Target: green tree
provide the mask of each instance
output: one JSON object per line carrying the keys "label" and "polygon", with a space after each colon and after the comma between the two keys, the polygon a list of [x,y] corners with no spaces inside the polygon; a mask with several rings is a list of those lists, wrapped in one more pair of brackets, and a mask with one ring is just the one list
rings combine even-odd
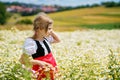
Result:
{"label": "green tree", "polygon": [[104,5],[106,7],[115,7],[120,6],[120,2],[117,2],[109,1],[107,2],[103,2],[102,5]]}
{"label": "green tree", "polygon": [[4,4],[0,2],[0,24],[5,24],[6,22],[6,8]]}

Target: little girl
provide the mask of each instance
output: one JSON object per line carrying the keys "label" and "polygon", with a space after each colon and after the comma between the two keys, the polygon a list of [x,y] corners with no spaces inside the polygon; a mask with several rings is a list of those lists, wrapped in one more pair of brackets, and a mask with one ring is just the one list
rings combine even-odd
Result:
{"label": "little girl", "polygon": [[[34,35],[32,37],[28,37],[25,41],[23,47],[23,54],[21,56],[20,61],[24,66],[28,66],[32,65],[32,72],[34,72],[34,74],[37,74],[37,80],[42,80],[42,79],[47,77],[48,74],[50,78],[50,80],[54,80],[55,76],[54,75],[57,70],[57,65],[55,60],[52,54],[52,52],[50,44],[52,43],[56,43],[60,42],[60,39],[59,38],[53,30],[52,31],[53,20],[52,20],[45,14],[39,14],[35,19],[33,24],[34,26],[33,31],[34,29]],[[31,55],[32,59],[30,59],[30,57]]]}

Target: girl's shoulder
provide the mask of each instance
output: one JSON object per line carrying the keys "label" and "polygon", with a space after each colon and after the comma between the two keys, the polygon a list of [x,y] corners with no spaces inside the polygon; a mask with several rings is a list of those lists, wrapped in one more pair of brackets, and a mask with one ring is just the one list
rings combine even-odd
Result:
{"label": "girl's shoulder", "polygon": [[37,47],[35,42],[32,38],[28,37],[30,38],[26,38],[24,43],[23,46],[23,52],[28,54],[31,55],[35,53],[36,53],[36,51]]}
{"label": "girl's shoulder", "polygon": [[34,39],[33,39],[30,37],[29,37],[25,39],[24,44],[25,45],[35,45],[35,43]]}
{"label": "girl's shoulder", "polygon": [[27,37],[25,40],[25,42],[34,42],[34,41],[31,37]]}

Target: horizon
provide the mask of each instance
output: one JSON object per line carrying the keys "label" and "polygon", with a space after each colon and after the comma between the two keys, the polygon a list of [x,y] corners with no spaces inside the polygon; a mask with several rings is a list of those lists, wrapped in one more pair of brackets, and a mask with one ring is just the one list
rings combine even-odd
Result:
{"label": "horizon", "polygon": [[21,0],[17,1],[19,0],[0,0],[2,2],[16,2],[29,4],[42,5],[54,5],[67,6],[72,6],[73,7],[82,5],[86,5],[89,4],[87,5],[97,4],[101,4],[103,2],[109,1],[120,2],[120,0],[95,0],[97,1],[93,0],[41,0],[43,1],[37,0],[23,0],[25,1]]}

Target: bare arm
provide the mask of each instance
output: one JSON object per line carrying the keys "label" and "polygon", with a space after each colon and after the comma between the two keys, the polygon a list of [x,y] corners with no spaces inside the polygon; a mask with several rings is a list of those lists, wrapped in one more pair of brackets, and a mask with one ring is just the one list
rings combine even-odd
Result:
{"label": "bare arm", "polygon": [[28,69],[30,67],[31,69],[32,65],[38,65],[42,67],[46,66],[51,67],[51,65],[43,61],[38,60],[34,60],[28,55],[24,53],[21,55],[21,58],[19,60],[21,64],[23,64],[25,69]]}
{"label": "bare arm", "polygon": [[60,39],[54,31],[52,30],[50,33],[51,37],[52,36],[54,40],[52,43],[56,43],[60,42]]}
{"label": "bare arm", "polygon": [[30,60],[30,61],[33,65],[37,65],[36,64],[42,67],[49,66],[47,67],[52,67],[52,65],[43,61],[37,60]]}

